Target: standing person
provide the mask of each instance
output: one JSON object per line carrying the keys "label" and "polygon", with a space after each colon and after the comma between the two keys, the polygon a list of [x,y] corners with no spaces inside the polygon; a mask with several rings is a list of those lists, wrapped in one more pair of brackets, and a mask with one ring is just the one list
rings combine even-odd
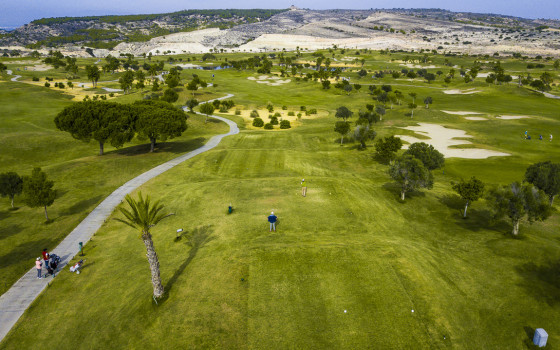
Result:
{"label": "standing person", "polygon": [[305,180],[306,179],[302,179],[301,183],[302,189],[302,196],[305,197],[306,197],[307,187]]}
{"label": "standing person", "polygon": [[525,137],[527,140],[528,133],[527,129],[525,132]]}
{"label": "standing person", "polygon": [[549,141],[552,141],[553,137],[551,133],[550,136]]}
{"label": "standing person", "polygon": [[275,233],[276,231],[276,225],[275,225],[277,220],[277,216],[274,215],[274,212],[271,212],[271,215],[268,216],[268,222],[270,223],[270,227],[269,231],[270,233],[273,229]]}
{"label": "standing person", "polygon": [[46,248],[44,248],[42,254],[44,262],[46,268],[48,268],[49,264],[49,255]]}
{"label": "standing person", "polygon": [[37,276],[38,279],[42,278],[42,264],[41,259],[39,256],[36,260],[36,267],[38,275]]}

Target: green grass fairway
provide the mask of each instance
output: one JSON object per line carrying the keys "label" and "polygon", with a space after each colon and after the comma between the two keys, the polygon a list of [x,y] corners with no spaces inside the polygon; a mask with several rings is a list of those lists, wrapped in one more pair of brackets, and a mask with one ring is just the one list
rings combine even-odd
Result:
{"label": "green grass fairway", "polygon": [[204,125],[204,117],[192,116],[188,119],[189,128],[182,137],[161,144],[157,153],[149,154],[149,146],[145,142],[135,141],[118,150],[109,145],[104,156],[98,157],[98,147],[96,142],[85,143],[75,140],[69,134],[57,130],[53,121],[54,116],[65,106],[69,104],[69,98],[55,91],[20,83],[0,83],[0,98],[7,103],[0,104],[0,146],[4,151],[0,153],[1,172],[14,171],[21,175],[29,175],[34,167],[41,167],[54,182],[59,196],[48,210],[53,223],[46,225],[42,208],[31,209],[23,205],[20,197],[16,196],[15,204],[19,209],[11,212],[9,198],[2,198],[0,202],[0,261],[0,294],[2,294],[31,267],[43,248],[53,248],[98,204],[115,189],[135,176],[165,161],[201,146],[211,135],[226,132],[228,127],[222,123],[211,123]]}
{"label": "green grass fairway", "polygon": [[[365,87],[348,95],[338,89],[322,90],[319,82],[294,81],[282,86],[269,86],[246,79],[259,73],[227,69],[215,73],[217,85],[200,97],[233,93],[236,104],[261,109],[271,102],[279,110],[285,104],[291,111],[302,106],[330,111],[328,117],[303,118],[301,126],[286,131],[246,130],[241,117],[229,116],[242,126],[241,134],[225,138],[218,147],[187,161],[142,186],[141,192],[161,201],[173,215],[152,229],[167,296],[158,306],[152,300],[152,287],[144,245],[134,230],[114,220],[108,220],[85,247],[87,261],[80,276],[64,270],[35,301],[0,345],[0,349],[27,349],[39,346],[61,349],[513,349],[529,349],[535,328],[544,328],[549,334],[548,349],[560,349],[560,252],[558,198],[552,215],[546,222],[522,223],[520,236],[512,239],[509,221],[494,221],[485,200],[470,205],[468,219],[461,218],[462,200],[452,191],[450,182],[475,175],[490,186],[522,180],[526,167],[538,161],[560,161],[560,101],[546,98],[514,85],[488,86],[482,78],[466,85],[459,77],[446,87],[441,78],[433,83],[403,81],[404,104],[394,106],[374,128],[379,137],[395,134],[413,134],[401,128],[421,122],[438,124],[467,131],[474,146],[504,152],[512,155],[479,160],[450,158],[443,169],[434,172],[435,188],[411,193],[404,202],[399,200],[399,189],[389,178],[388,165],[377,162],[372,145],[362,152],[348,138],[342,148],[334,128],[336,108],[344,105],[356,113],[373,101],[365,84],[397,84],[393,78],[372,79],[370,75],[360,80]],[[49,176],[66,184],[68,198],[103,198],[116,183],[99,176],[123,166],[103,166],[92,145],[84,145],[59,132],[80,156],[47,167]],[[183,142],[225,130],[222,124],[207,123],[193,117]],[[401,67],[397,62],[404,54],[366,54],[368,70]],[[41,227],[40,211],[23,208],[14,213],[2,212],[2,221],[22,226],[23,217],[37,218],[37,227]],[[115,157],[136,172],[148,167],[149,155],[139,154],[127,159],[116,152],[103,159]],[[472,121],[440,110],[483,112],[487,121]],[[1,243],[37,245],[22,233],[2,239]],[[473,95],[445,95],[441,89],[467,89],[473,87],[481,92]],[[269,232],[267,217],[273,209],[279,218],[276,232]],[[419,93],[413,120],[407,114],[412,91]],[[74,223],[84,217],[92,202],[72,212]],[[183,77],[195,73],[210,82],[212,72],[183,70]],[[504,59],[503,65],[509,70],[522,69],[522,63]],[[529,119],[501,120],[494,117],[501,115],[530,115]],[[473,58],[451,57],[453,65],[471,64]],[[80,181],[91,183],[87,192],[73,194]],[[74,204],[60,199],[53,215]],[[422,108],[421,101],[429,94],[435,100],[429,109]],[[308,181],[308,197],[301,197],[300,179]],[[554,142],[538,141],[537,136],[554,133]],[[72,163],[80,172],[60,178]],[[525,129],[534,135],[531,141],[521,139]],[[434,56],[434,65],[443,65],[444,56]],[[92,166],[97,177],[87,175]],[[227,215],[230,202],[235,210]],[[222,56],[237,59],[242,55]]]}

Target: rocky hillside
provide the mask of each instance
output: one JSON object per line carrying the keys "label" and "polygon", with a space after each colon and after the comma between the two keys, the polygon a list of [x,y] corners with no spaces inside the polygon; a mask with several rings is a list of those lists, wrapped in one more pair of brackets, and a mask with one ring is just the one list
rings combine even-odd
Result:
{"label": "rocky hillside", "polygon": [[560,20],[536,20],[490,14],[460,13],[434,9],[356,10],[326,10],[320,11],[292,8],[288,10],[197,10],[155,15],[55,18],[38,20],[0,37],[0,46],[25,44],[28,50],[56,48],[74,56],[86,55],[84,48],[96,56],[116,55],[129,53],[133,55],[207,52],[214,49],[242,51],[310,49],[326,48],[335,45],[341,47],[401,50],[422,49],[481,54],[514,54],[560,56]]}
{"label": "rocky hillside", "polygon": [[155,37],[178,32],[186,32],[204,28],[218,28],[223,29],[251,23],[258,23],[286,10],[190,10],[164,14],[117,16],[64,17],[58,18],[48,18],[36,20],[0,37],[0,46],[8,46],[23,45],[29,48],[60,47],[58,46],[69,44],[99,48],[111,49],[121,42],[143,42]]}

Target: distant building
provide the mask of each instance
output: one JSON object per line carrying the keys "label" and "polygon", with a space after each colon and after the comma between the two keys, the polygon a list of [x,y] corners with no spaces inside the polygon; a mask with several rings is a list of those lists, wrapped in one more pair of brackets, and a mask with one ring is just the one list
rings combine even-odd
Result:
{"label": "distant building", "polygon": [[299,8],[294,5],[291,5],[290,10],[298,10]]}

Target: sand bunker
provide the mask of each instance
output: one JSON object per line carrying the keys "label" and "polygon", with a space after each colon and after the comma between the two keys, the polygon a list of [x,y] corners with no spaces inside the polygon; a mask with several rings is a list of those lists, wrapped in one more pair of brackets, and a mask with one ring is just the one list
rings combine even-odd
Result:
{"label": "sand bunker", "polygon": [[522,119],[525,118],[532,118],[528,116],[522,116],[504,115],[500,115],[502,116],[498,116],[495,118],[506,120]]}
{"label": "sand bunker", "polygon": [[[446,128],[440,125],[420,122],[418,126],[410,126],[403,129],[411,130],[431,139],[419,139],[415,137],[406,135],[396,135],[408,143],[423,142],[431,145],[440,152],[447,158],[455,157],[459,158],[476,159],[485,159],[494,156],[509,156],[509,154],[490,150],[473,148],[460,149],[456,148],[450,148],[450,146],[455,146],[459,145],[472,144],[471,142],[464,140],[458,140],[455,138],[465,138],[472,137],[462,130]],[[403,148],[407,149],[409,145],[404,145]]]}
{"label": "sand bunker", "polygon": [[250,80],[255,81],[260,84],[265,84],[271,86],[278,86],[291,82],[291,80],[289,79],[283,80],[279,77],[275,76],[270,77],[266,75],[262,75],[257,78],[253,77],[249,77],[246,79]]}
{"label": "sand bunker", "polygon": [[478,112],[464,111],[454,111],[440,110],[443,112],[448,114],[457,115],[476,115],[483,114]]}
{"label": "sand bunker", "polygon": [[430,65],[426,66],[410,64],[404,64],[404,63],[399,65],[404,66],[410,68],[426,69],[430,69],[441,68],[434,65]]}
{"label": "sand bunker", "polygon": [[489,119],[482,117],[465,117],[466,120],[478,121],[487,120]]}
{"label": "sand bunker", "polygon": [[444,94],[457,95],[465,95],[472,94],[480,92],[480,91],[474,89],[462,90],[457,89],[454,89],[450,90],[444,90],[443,92]]}

